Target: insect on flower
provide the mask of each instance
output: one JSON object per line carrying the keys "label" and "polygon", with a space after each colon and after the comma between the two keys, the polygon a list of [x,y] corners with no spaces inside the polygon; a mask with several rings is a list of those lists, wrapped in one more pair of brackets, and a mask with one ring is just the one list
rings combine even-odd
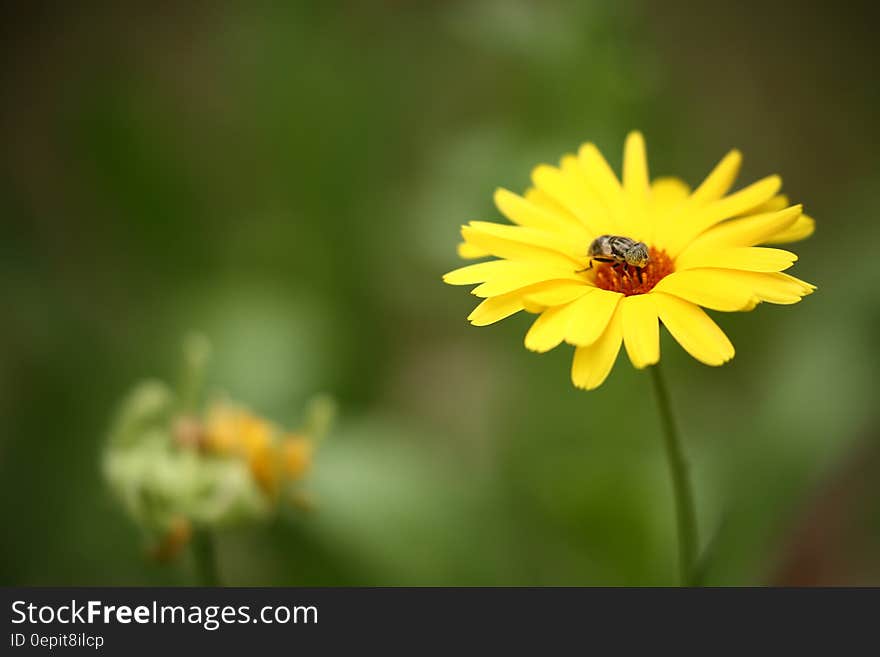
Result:
{"label": "insect on flower", "polygon": [[739,151],[730,151],[695,189],[676,177],[650,178],[644,140],[640,132],[631,132],[625,140],[622,176],[618,177],[593,143],[583,144],[576,153],[563,156],[557,166],[541,164],[532,171],[532,186],[522,196],[501,188],[495,192],[495,203],[512,224],[473,221],[462,227],[459,254],[466,259],[491,258],[447,273],[443,279],[451,285],[477,285],[471,292],[483,300],[467,318],[473,325],[487,326],[522,311],[538,315],[525,337],[525,347],[543,353],[565,343],[576,347],[570,377],[578,388],[595,389],[607,379],[622,345],[634,366],[641,369],[659,362],[661,324],[697,360],[716,367],[734,358],[734,345],[702,308],[724,312],[750,311],[763,302],[789,305],[812,293],[816,287],[787,273],[798,255],[772,246],[804,239],[814,232],[815,221],[780,193],[781,179],[774,174],[731,193],[742,160]]}
{"label": "insect on flower", "polygon": [[592,269],[593,261],[605,263],[614,263],[614,265],[627,264],[640,269],[645,267],[650,259],[647,245],[643,242],[639,242],[627,237],[606,234],[600,236],[593,240],[588,249],[588,255],[590,259],[590,266],[586,269]]}

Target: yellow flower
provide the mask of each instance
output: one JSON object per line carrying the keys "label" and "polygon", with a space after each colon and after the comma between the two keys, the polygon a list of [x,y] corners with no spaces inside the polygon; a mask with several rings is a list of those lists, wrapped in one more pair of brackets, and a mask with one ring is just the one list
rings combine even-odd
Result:
{"label": "yellow flower", "polygon": [[307,473],[311,466],[314,452],[314,442],[303,435],[291,433],[286,435],[280,444],[282,470],[286,478],[292,481],[300,479]]}
{"label": "yellow flower", "polygon": [[210,452],[223,455],[233,454],[240,450],[240,429],[245,413],[241,408],[230,404],[222,403],[215,403],[209,409],[205,420],[203,441],[205,448]]}
{"label": "yellow flower", "polygon": [[295,482],[303,478],[310,471],[315,447],[314,439],[303,434],[295,433],[282,434],[278,428],[244,408],[227,402],[219,402],[212,405],[208,411],[203,433],[203,445],[209,453],[227,457],[239,457],[247,463],[251,474],[262,490],[272,498],[277,497],[282,484]]}
{"label": "yellow flower", "polygon": [[[466,259],[493,256],[497,259],[462,267],[443,276],[452,285],[479,284],[472,293],[484,299],[468,317],[473,325],[486,326],[523,310],[539,315],[525,337],[526,348],[543,353],[565,342],[576,347],[571,374],[574,386],[593,390],[605,381],[623,344],[633,365],[640,369],[660,361],[659,324],[663,324],[687,352],[705,364],[717,366],[733,358],[734,348],[724,333],[700,307],[721,311],[750,311],[759,303],[794,304],[816,287],[784,273],[798,257],[789,251],[757,245],[793,242],[811,235],[815,222],[779,192],[782,179],[772,175],[729,195],[742,159],[738,150],[729,152],[695,191],[678,178],[649,178],[643,135],[632,131],[625,141],[622,183],[593,143],[584,144],[576,155],[564,155],[559,166],[540,165],[532,171],[533,186],[522,197],[502,188],[494,193],[497,207],[514,225],[475,221],[463,227],[459,254]],[[650,253],[646,267],[594,262],[586,255],[593,240],[602,235],[623,236],[646,244]]]}

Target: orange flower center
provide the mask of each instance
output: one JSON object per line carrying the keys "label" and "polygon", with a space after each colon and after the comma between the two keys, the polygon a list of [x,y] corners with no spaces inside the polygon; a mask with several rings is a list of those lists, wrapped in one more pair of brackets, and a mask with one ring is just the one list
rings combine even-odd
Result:
{"label": "orange flower center", "polygon": [[674,271],[673,261],[664,250],[649,247],[649,263],[642,269],[622,263],[617,264],[597,262],[593,265],[596,269],[595,282],[598,287],[607,290],[621,293],[627,296],[647,293],[653,289],[656,284],[666,276]]}

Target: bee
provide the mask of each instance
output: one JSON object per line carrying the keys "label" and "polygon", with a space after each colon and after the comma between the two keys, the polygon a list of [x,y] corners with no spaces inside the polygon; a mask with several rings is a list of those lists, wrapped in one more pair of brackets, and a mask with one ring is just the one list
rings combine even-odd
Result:
{"label": "bee", "polygon": [[636,241],[628,237],[605,234],[598,237],[590,244],[587,255],[591,258],[590,265],[587,269],[591,269],[594,261],[606,263],[615,263],[611,266],[617,267],[622,264],[632,266],[638,269],[644,268],[648,264],[649,258],[648,248],[645,243]]}

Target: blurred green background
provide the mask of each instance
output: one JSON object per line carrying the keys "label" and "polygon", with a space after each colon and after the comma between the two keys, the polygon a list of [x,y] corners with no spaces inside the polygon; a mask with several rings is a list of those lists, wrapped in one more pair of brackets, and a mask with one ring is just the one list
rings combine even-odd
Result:
{"label": "blurred green background", "polygon": [[98,460],[113,410],[129,387],[144,376],[174,379],[184,333],[204,330],[216,347],[209,380],[271,418],[293,426],[313,393],[335,395],[341,412],[308,481],[318,505],[312,514],[286,509],[270,524],[222,533],[218,541],[224,580],[236,585],[651,585],[676,583],[675,533],[670,491],[649,379],[622,359],[603,387],[589,394],[569,384],[570,347],[537,356],[522,347],[527,315],[479,330],[464,320],[476,300],[439,279],[458,264],[454,249],[460,223],[499,217],[490,200],[495,186],[524,190],[531,167],[594,140],[617,169],[626,131],[645,132],[653,175],[680,175],[694,185],[733,146],[746,154],[741,183],[778,171],[788,194],[818,220],[817,234],[793,249],[802,257],[792,272],[820,288],[793,308],[763,305],[752,313],[715,315],[739,353],[720,370],[701,366],[664,335],[663,360],[694,468],[703,538],[717,537],[705,581],[711,584],[880,584],[880,451],[876,381],[880,363],[877,189],[878,98],[876,45],[870,8],[744,3],[514,1],[259,3],[25,3],[1,10],[0,289],[4,303],[0,348],[0,580],[4,584],[186,584],[192,581],[188,562],[163,567],[145,559],[139,533],[107,492]]}

